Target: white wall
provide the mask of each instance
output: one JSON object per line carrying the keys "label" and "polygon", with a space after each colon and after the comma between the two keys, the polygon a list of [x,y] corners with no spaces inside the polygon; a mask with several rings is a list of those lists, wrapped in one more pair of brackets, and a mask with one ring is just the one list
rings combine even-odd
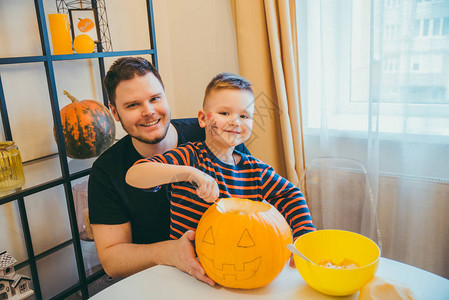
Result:
{"label": "white wall", "polygon": [[210,80],[217,74],[224,71],[238,73],[238,67],[235,36],[230,8],[228,0],[218,0],[213,1],[203,0],[184,1],[180,0],[174,0],[168,1],[158,0],[154,2],[157,44],[160,69],[163,77],[168,84],[167,93],[173,104],[172,108],[174,117],[195,117],[201,106],[205,88]]}

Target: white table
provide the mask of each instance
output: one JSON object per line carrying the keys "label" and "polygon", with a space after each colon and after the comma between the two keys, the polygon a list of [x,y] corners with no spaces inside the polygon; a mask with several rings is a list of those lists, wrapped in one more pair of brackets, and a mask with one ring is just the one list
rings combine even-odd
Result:
{"label": "white table", "polygon": [[[262,288],[250,290],[231,289],[222,287],[211,287],[182,272],[175,268],[166,266],[155,266],[126,278],[95,295],[91,299],[97,300],[126,299],[180,299],[187,300],[192,299],[196,300],[205,299],[230,299],[234,300],[243,299],[305,299],[309,300],[332,299],[346,300],[351,299],[357,299],[359,293],[344,297],[333,297],[322,294],[309,287],[304,281],[297,270],[286,266],[276,279],[268,285]],[[418,268],[385,258],[381,258],[376,276],[406,284],[412,291],[418,300],[449,300],[449,280]]]}

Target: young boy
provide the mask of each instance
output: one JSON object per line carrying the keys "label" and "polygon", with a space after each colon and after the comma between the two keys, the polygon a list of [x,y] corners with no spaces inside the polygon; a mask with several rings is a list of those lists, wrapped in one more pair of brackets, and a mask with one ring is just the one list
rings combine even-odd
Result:
{"label": "young boy", "polygon": [[172,183],[171,198],[171,214],[170,237],[178,240],[186,230],[195,230],[202,215],[217,198],[233,197],[250,199],[256,201],[266,200],[280,211],[292,228],[294,239],[305,233],[315,230],[306,202],[300,190],[287,180],[278,175],[272,167],[253,157],[235,150],[235,146],[248,140],[252,131],[254,108],[254,95],[250,84],[246,79],[232,73],[221,73],[212,79],[206,89],[202,110],[198,114],[199,125],[205,129],[206,137],[204,142],[189,143],[150,158],[137,161],[127,172],[126,182],[132,186],[144,189],[156,187],[168,183]]}

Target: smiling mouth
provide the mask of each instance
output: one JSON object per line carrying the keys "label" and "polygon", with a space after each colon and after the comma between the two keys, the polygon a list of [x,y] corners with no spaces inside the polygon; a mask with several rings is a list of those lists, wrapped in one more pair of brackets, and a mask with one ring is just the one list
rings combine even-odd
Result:
{"label": "smiling mouth", "polygon": [[158,122],[159,124],[160,119],[156,120],[154,120],[154,121],[143,124],[141,126],[145,127],[149,127],[157,124]]}
{"label": "smiling mouth", "polygon": [[224,131],[230,134],[240,134],[240,132],[234,131]]}
{"label": "smiling mouth", "polygon": [[240,266],[233,264],[229,264],[225,263],[221,264],[217,264],[214,260],[202,254],[203,259],[202,262],[205,266],[211,272],[216,276],[224,280],[229,279],[233,279],[238,281],[247,280],[254,276],[259,268],[261,263],[261,257],[257,257],[251,261],[241,263]]}

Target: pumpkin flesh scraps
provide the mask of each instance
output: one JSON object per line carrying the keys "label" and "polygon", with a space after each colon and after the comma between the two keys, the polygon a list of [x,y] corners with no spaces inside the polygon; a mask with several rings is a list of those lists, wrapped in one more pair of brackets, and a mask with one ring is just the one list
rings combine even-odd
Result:
{"label": "pumpkin flesh scraps", "polygon": [[260,213],[268,211],[272,208],[269,204],[256,201],[239,201],[242,199],[234,198],[224,198],[227,200],[221,199],[216,203],[218,211],[224,213],[244,215],[247,215],[255,213]]}

